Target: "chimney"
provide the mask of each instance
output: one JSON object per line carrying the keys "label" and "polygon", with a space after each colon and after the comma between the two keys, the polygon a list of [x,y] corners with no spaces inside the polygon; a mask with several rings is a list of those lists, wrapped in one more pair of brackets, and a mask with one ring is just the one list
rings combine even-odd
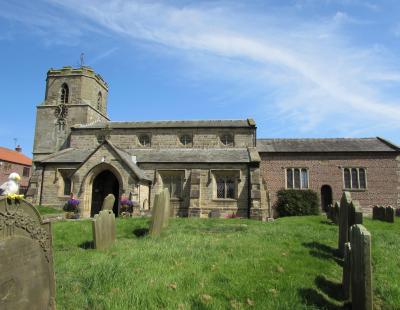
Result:
{"label": "chimney", "polygon": [[20,154],[22,151],[22,149],[20,145],[17,145],[15,149],[15,151],[19,152]]}

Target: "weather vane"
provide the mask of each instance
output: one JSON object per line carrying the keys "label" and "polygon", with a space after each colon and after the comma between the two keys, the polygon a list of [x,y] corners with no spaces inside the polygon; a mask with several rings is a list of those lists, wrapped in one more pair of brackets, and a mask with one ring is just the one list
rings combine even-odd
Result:
{"label": "weather vane", "polygon": [[84,55],[83,51],[80,55],[80,66],[83,67],[84,63]]}

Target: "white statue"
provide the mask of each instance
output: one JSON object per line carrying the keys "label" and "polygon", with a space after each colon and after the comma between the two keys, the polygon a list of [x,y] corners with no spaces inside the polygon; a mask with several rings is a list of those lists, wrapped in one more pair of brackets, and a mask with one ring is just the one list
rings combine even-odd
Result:
{"label": "white statue", "polygon": [[13,173],[10,174],[8,178],[8,181],[1,185],[0,188],[0,195],[9,195],[18,194],[19,190],[19,182],[21,178],[20,177],[18,173],[13,172]]}

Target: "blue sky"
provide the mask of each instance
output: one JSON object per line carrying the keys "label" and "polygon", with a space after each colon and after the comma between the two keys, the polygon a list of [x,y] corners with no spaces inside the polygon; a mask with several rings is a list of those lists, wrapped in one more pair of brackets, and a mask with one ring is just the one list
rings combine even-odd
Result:
{"label": "blue sky", "polygon": [[36,108],[44,99],[46,71],[50,68],[58,68],[67,65],[78,66],[80,52],[85,52],[85,63],[93,67],[110,84],[109,115],[114,121],[129,120],[233,119],[252,117],[257,121],[258,137],[359,137],[382,136],[400,145],[400,2],[395,0],[371,1],[348,0],[234,1],[182,1],[66,0],[4,1],[0,2],[0,28],[1,100],[0,145],[14,148],[14,137],[21,144],[26,154],[31,155]]}

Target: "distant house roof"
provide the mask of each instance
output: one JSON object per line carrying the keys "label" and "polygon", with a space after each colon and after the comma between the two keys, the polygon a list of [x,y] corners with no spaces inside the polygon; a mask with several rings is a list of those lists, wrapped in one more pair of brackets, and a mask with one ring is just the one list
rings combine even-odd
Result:
{"label": "distant house roof", "polygon": [[119,128],[121,129],[130,128],[134,129],[153,128],[208,128],[223,127],[234,128],[255,127],[255,123],[253,119],[248,119],[244,120],[203,120],[181,121],[153,121],[131,122],[97,122],[85,125],[76,125],[72,128],[81,129],[102,129],[107,127],[113,129]]}
{"label": "distant house roof", "polygon": [[0,161],[5,161],[19,164],[27,166],[32,166],[32,159],[19,152],[14,150],[9,149],[4,147],[0,147]]}
{"label": "distant house roof", "polygon": [[306,153],[315,152],[315,153],[322,152],[400,152],[400,147],[380,137],[376,137],[372,138],[336,138],[314,139],[257,139],[257,150],[260,152],[279,153],[297,153],[302,152]]}

